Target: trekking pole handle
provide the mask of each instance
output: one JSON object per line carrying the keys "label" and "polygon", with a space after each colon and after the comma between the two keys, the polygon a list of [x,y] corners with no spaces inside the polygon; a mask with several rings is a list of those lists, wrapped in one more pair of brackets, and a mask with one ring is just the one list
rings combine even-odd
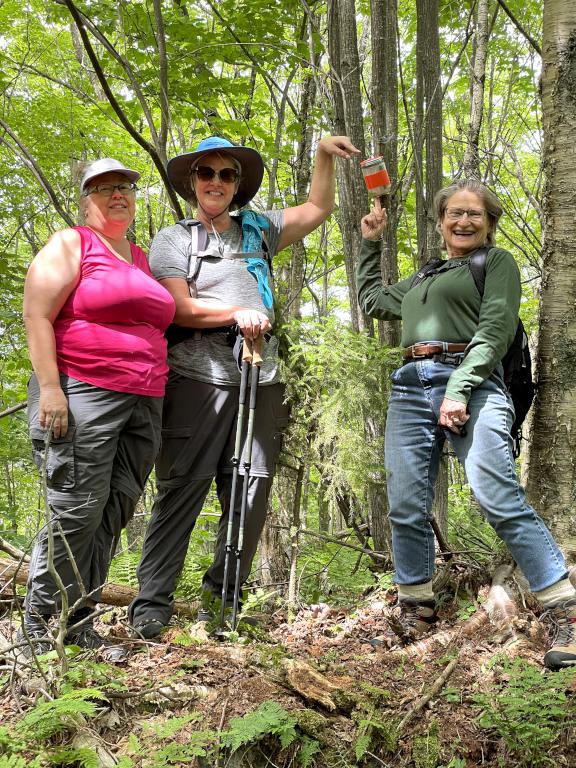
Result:
{"label": "trekking pole handle", "polygon": [[253,347],[252,366],[259,366],[262,364],[263,336],[261,335],[253,340]]}
{"label": "trekking pole handle", "polygon": [[244,338],[242,354],[242,360],[250,363],[254,366],[260,366],[262,363],[262,357],[263,337],[259,336],[255,339]]}

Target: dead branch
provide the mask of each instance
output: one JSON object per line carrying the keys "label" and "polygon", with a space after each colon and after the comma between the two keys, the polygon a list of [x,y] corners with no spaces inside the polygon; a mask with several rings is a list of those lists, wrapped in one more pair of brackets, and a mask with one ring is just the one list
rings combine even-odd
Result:
{"label": "dead branch", "polygon": [[[100,602],[106,605],[122,607],[130,604],[137,594],[137,590],[122,584],[110,583],[104,585]],[[5,585],[15,578],[15,584],[26,585],[28,577],[28,568],[13,561],[0,558],[0,585]],[[174,602],[174,612],[185,618],[196,618],[198,608],[198,604],[180,600]],[[1,594],[3,586],[0,589]]]}
{"label": "dead branch", "polygon": [[[381,553],[375,551],[369,548],[357,546],[343,541],[340,537],[332,536],[307,529],[300,528],[297,533],[307,535],[354,550],[370,556],[372,558],[387,561],[389,557]],[[290,530],[289,526],[273,525],[271,527],[284,530]]]}
{"label": "dead branch", "polygon": [[0,413],[0,418],[10,415],[14,413],[27,407],[27,401],[10,407],[1,412]]}
{"label": "dead branch", "polygon": [[30,558],[26,553],[16,547],[4,539],[5,538],[0,537],[0,551],[4,551],[12,557],[23,562],[29,562]]}
{"label": "dead branch", "polygon": [[439,676],[433,683],[429,690],[415,702],[414,706],[409,710],[400,723],[398,727],[398,733],[400,736],[407,726],[416,716],[444,686],[459,662],[459,655],[457,655],[445,668]]}

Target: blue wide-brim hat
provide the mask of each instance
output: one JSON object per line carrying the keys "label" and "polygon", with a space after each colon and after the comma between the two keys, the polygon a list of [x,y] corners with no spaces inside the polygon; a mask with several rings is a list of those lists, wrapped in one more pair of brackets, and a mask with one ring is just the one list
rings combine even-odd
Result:
{"label": "blue wide-brim hat", "polygon": [[235,158],[241,166],[241,180],[237,191],[233,198],[232,202],[239,207],[246,205],[256,194],[262,182],[264,171],[264,163],[260,154],[252,148],[235,145],[225,138],[213,136],[205,139],[200,142],[195,151],[179,155],[171,159],[167,165],[167,171],[168,177],[173,187],[179,195],[188,201],[190,196],[190,172],[192,167],[200,157],[216,152],[221,152]]}

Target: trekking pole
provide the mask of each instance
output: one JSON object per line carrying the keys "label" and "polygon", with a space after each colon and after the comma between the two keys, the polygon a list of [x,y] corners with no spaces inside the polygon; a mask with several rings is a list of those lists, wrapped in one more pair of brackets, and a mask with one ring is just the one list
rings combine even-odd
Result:
{"label": "trekking pole", "polygon": [[243,366],[245,355],[251,362],[251,372],[250,395],[247,429],[244,450],[244,472],[241,507],[236,552],[236,575],[234,589],[231,624],[233,632],[236,628],[240,591],[240,575],[246,513],[247,508],[254,426],[254,422],[260,369],[262,362],[262,336],[252,340],[247,340],[243,355]]}
{"label": "trekking pole", "polygon": [[248,375],[251,356],[247,354],[246,339],[244,339],[243,348],[238,409],[234,450],[232,460],[233,470],[228,524],[225,551],[225,558],[222,591],[221,595],[220,618],[219,629],[224,631],[225,623],[225,608],[226,608],[233,535],[234,516],[241,451],[242,432],[245,409]]}

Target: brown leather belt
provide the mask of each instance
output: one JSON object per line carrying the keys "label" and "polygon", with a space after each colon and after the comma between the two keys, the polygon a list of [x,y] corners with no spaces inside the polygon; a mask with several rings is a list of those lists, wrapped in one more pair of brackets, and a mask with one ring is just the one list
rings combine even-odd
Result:
{"label": "brown leather belt", "polygon": [[417,343],[403,349],[403,356],[404,360],[411,360],[416,359],[429,358],[446,353],[463,353],[467,348],[469,344],[459,343]]}

